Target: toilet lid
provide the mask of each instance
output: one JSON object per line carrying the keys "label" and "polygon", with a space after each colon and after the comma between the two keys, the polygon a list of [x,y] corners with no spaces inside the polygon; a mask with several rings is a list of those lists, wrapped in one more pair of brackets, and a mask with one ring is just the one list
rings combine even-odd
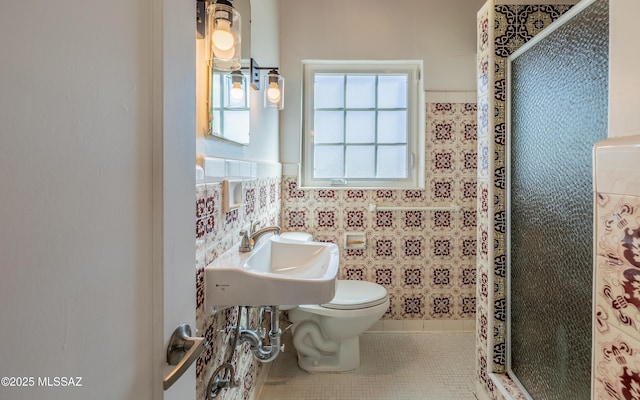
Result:
{"label": "toilet lid", "polygon": [[329,303],[320,305],[326,308],[335,309],[350,310],[359,309],[376,306],[385,302],[387,297],[387,290],[382,286],[371,282],[352,280],[337,280],[337,284],[335,296]]}

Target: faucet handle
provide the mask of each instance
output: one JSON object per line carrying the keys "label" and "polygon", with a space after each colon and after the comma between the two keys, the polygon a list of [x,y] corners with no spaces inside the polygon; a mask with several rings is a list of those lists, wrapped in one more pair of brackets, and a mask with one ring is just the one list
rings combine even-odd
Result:
{"label": "faucet handle", "polygon": [[250,237],[246,230],[241,230],[238,235],[242,238],[241,241],[239,249],[242,252],[248,252],[252,250],[252,246]]}
{"label": "faucet handle", "polygon": [[255,220],[257,221],[253,221],[250,226],[250,232],[251,234],[255,233],[257,229],[260,225],[261,224],[259,220]]}

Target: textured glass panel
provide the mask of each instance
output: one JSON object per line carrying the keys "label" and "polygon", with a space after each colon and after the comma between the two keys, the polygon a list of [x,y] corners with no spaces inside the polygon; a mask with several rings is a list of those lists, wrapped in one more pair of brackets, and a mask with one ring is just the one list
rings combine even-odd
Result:
{"label": "textured glass panel", "polygon": [[375,178],[375,146],[347,146],[346,151],[346,177],[351,178]]}
{"label": "textured glass panel", "polygon": [[336,143],[343,142],[344,138],[344,113],[341,111],[316,111],[314,117],[314,139],[315,143]]}
{"label": "textured glass panel", "polygon": [[340,178],[344,177],[344,151],[342,146],[336,146],[327,145],[323,146],[315,146],[314,151],[314,178]]}
{"label": "textured glass panel", "polygon": [[378,143],[406,143],[407,139],[407,111],[379,111],[378,116]]}
{"label": "textured glass panel", "polygon": [[314,106],[316,109],[321,108],[342,108],[344,105],[344,75],[322,74],[316,74],[314,77],[315,81],[314,90]]}
{"label": "textured glass panel", "polygon": [[375,143],[375,111],[347,111],[346,122],[346,143]]}
{"label": "textured glass panel", "polygon": [[607,136],[608,48],[608,0],[599,0],[518,57],[512,62],[511,201],[511,367],[516,377],[534,399],[556,400],[590,399],[592,280],[592,205],[593,199],[591,177],[593,144]]}
{"label": "textured glass panel", "polygon": [[407,103],[408,89],[407,87],[408,77],[405,75],[380,75],[378,79],[378,108],[407,108]]}
{"label": "textured glass panel", "polygon": [[378,159],[377,176],[381,178],[407,178],[407,150],[406,146],[378,146]]}
{"label": "textured glass panel", "polygon": [[376,77],[374,76],[354,75],[347,75],[346,102],[346,108],[375,108]]}

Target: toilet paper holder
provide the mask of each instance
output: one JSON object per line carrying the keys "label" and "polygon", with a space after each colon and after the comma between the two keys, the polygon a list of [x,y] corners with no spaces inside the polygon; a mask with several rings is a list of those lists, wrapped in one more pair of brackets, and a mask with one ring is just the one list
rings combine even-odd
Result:
{"label": "toilet paper holder", "polygon": [[344,244],[343,249],[366,249],[366,236],[364,232],[348,232],[344,234]]}

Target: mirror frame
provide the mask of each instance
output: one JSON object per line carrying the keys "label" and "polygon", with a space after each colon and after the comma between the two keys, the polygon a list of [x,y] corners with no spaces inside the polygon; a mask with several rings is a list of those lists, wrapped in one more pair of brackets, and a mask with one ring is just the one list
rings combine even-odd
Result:
{"label": "mirror frame", "polygon": [[[207,62],[207,92],[206,96],[207,106],[207,134],[215,138],[224,140],[236,144],[246,146],[250,145],[251,124],[250,119],[251,109],[250,105],[251,101],[250,79],[249,75],[251,55],[251,0],[235,0],[233,5],[238,11],[242,19],[242,40],[242,55],[241,60],[242,66],[241,70],[245,77],[245,102],[246,108],[238,107],[225,107],[222,100],[225,95],[225,84],[223,80],[230,71],[222,71],[215,69],[212,57],[209,48],[209,42],[210,38],[208,26],[205,39],[207,51],[209,55],[209,59]],[[216,122],[214,118],[216,112],[225,113],[246,113],[246,121],[241,121],[248,126],[247,131],[225,135],[225,129],[222,125],[217,133],[214,128]],[[217,103],[220,107],[214,108],[215,103],[214,96],[218,96],[221,101]],[[206,3],[206,11],[213,1]],[[224,125],[224,117],[222,117],[219,122]],[[221,82],[216,87],[215,83],[216,81]]]}

